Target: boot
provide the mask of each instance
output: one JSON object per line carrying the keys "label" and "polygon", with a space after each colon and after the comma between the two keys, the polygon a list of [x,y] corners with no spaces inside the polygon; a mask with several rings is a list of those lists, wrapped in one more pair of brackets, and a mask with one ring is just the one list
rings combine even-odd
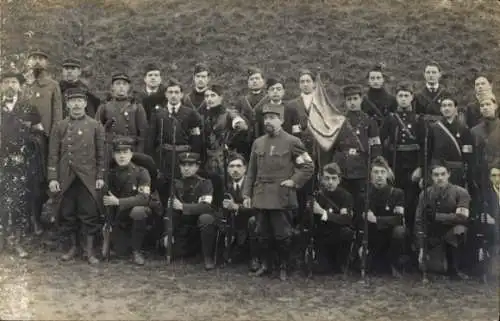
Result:
{"label": "boot", "polygon": [[37,237],[38,236],[42,235],[44,231],[40,223],[34,215],[32,216],[31,217],[34,233]]}
{"label": "boot", "polygon": [[17,254],[20,258],[26,258],[28,257],[28,253],[24,248],[22,245],[21,239],[21,231],[16,231],[15,240],[15,250]]}
{"label": "boot", "polygon": [[255,257],[251,259],[250,266],[249,268],[251,272],[255,272],[260,268],[260,264],[258,258]]}
{"label": "boot", "polygon": [[63,261],[67,261],[71,260],[77,255],[78,251],[78,240],[76,232],[75,234],[72,234],[70,239],[71,245],[69,250],[65,254],[61,256],[61,260]]}
{"label": "boot", "polygon": [[448,275],[451,279],[462,280],[468,280],[469,276],[461,271],[459,267],[460,257],[460,251],[459,247],[457,247],[447,244],[446,247],[446,255],[448,263]]}
{"label": "boot", "polygon": [[6,245],[6,240],[4,235],[1,231],[0,234],[0,253],[5,249]]}
{"label": "boot", "polygon": [[205,270],[208,271],[213,270],[215,268],[215,264],[212,258],[213,257],[207,256],[209,257],[205,257],[204,260]]}
{"label": "boot", "polygon": [[394,278],[401,279],[402,277],[402,275],[398,268],[391,264],[391,269],[392,275]]}
{"label": "boot", "polygon": [[86,250],[88,263],[92,265],[98,264],[99,262],[98,258],[95,256],[94,247],[93,249],[94,241],[94,236],[92,235],[87,235],[86,240]]}
{"label": "boot", "polygon": [[259,268],[259,269],[255,271],[252,275],[258,277],[262,276],[268,273],[269,271],[268,263],[266,262],[262,262],[262,263]]}
{"label": "boot", "polygon": [[287,265],[285,264],[281,264],[280,267],[280,277],[279,275],[280,280],[284,282],[288,280],[287,267]]}
{"label": "boot", "polygon": [[140,252],[141,251],[133,251],[133,257],[134,263],[141,266],[145,264],[145,260],[143,256]]}

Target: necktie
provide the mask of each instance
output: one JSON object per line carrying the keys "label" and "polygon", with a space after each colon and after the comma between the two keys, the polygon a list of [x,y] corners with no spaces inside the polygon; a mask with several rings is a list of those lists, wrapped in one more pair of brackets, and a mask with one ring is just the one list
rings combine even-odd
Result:
{"label": "necktie", "polygon": [[238,197],[241,193],[240,186],[239,184],[235,184],[235,193]]}

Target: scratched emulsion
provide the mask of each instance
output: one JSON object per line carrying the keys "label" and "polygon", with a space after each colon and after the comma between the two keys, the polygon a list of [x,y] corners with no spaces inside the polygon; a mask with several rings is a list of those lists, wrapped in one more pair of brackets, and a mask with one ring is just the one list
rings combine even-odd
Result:
{"label": "scratched emulsion", "polygon": [[[25,264],[21,262],[14,264],[2,265],[0,268],[0,302],[3,302],[0,306],[0,318],[13,320],[14,319],[21,320],[34,319],[30,309],[30,304],[32,299],[30,286],[31,286],[30,277]],[[12,257],[8,257],[3,259],[12,261],[19,259]]]}

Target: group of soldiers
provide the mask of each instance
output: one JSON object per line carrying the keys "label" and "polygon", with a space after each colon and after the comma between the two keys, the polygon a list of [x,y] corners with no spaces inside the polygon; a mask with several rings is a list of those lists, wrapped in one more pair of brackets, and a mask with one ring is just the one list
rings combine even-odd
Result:
{"label": "group of soldiers", "polygon": [[[47,73],[49,55],[35,50],[28,57],[29,73],[5,72],[1,79],[1,129],[0,144],[2,214],[0,224],[0,250],[11,250],[21,257],[29,256],[24,241],[28,231],[40,236],[48,229],[69,241],[69,249],[60,258],[66,262],[78,256],[81,250],[90,264],[98,264],[101,257],[132,255],[133,263],[145,264],[143,251],[148,239],[174,259],[202,254],[205,270],[212,270],[221,264],[248,262],[252,275],[259,276],[275,271],[285,281],[290,270],[302,265],[311,270],[319,266],[343,272],[358,268],[363,272],[389,271],[396,277],[415,264],[423,271],[436,270],[463,279],[473,275],[488,276],[491,258],[498,250],[500,179],[500,124],[497,101],[487,78],[482,76],[475,80],[476,100],[469,106],[460,106],[440,82],[441,68],[434,61],[424,68],[425,85],[419,92],[407,83],[400,83],[392,96],[384,87],[384,73],[380,65],[367,72],[368,92],[359,85],[344,86],[345,121],[338,130],[332,149],[320,149],[310,129],[309,115],[312,108],[318,108],[318,80],[310,70],[299,70],[300,97],[285,102],[285,82],[278,77],[265,78],[262,70],[253,67],[247,72],[248,93],[232,104],[227,103],[225,89],[213,80],[213,72],[206,63],[196,64],[193,73],[193,88],[188,90],[175,79],[163,80],[159,65],[149,64],[144,70],[144,88],[140,92],[132,90],[130,77],[125,73],[112,74],[110,94],[102,100],[95,96],[81,80],[81,61],[67,58],[62,65],[62,82],[55,82]],[[44,225],[41,213],[44,205],[51,204],[53,226]]]}

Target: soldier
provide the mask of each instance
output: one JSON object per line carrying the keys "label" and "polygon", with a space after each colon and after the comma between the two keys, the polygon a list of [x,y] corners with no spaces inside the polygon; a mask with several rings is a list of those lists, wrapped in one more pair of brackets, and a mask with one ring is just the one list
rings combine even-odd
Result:
{"label": "soldier", "polygon": [[198,111],[206,105],[205,98],[205,91],[208,87],[209,83],[211,79],[211,72],[209,66],[203,63],[199,63],[195,65],[193,76],[193,81],[195,86],[191,92],[184,96],[184,105]]}
{"label": "soldier", "polygon": [[144,82],[145,86],[143,88],[138,94],[138,98],[146,113],[148,122],[151,126],[152,120],[152,115],[155,111],[155,107],[159,105],[163,105],[165,101],[165,89],[162,84],[162,80],[161,71],[159,66],[155,64],[147,64],[144,70]]}
{"label": "soldier", "polygon": [[349,85],[344,88],[344,96],[347,107],[346,121],[349,121],[348,125],[352,126],[357,143],[353,143],[347,136],[347,127],[343,125],[343,131],[340,132],[336,143],[333,148],[333,161],[339,165],[343,173],[343,187],[351,193],[355,199],[355,204],[354,208],[355,214],[361,213],[360,201],[365,189],[368,172],[368,149],[371,148],[371,158],[381,155],[381,144],[379,134],[379,129],[375,120],[371,119],[368,115],[361,110],[362,96],[362,88],[358,85]]}
{"label": "soldier", "polygon": [[151,132],[152,145],[155,151],[156,162],[164,176],[169,179],[172,165],[176,171],[174,176],[179,178],[179,173],[177,170],[177,164],[170,164],[172,152],[180,153],[190,151],[200,154],[202,150],[202,143],[201,132],[202,122],[201,117],[198,112],[189,107],[182,105],[183,89],[181,84],[177,80],[170,79],[165,86],[165,95],[167,99],[167,105],[158,106],[156,113],[155,121],[152,125]]}
{"label": "soldier", "polygon": [[[30,53],[28,57],[27,64],[34,77],[34,81],[30,84],[26,84],[24,90],[28,98],[27,103],[35,107],[40,115],[43,128],[45,134],[43,162],[47,162],[48,139],[53,127],[58,121],[62,119],[63,111],[61,90],[58,83],[49,76],[46,70],[48,66],[48,56],[45,52],[37,50]],[[33,218],[37,234],[41,234],[42,230],[40,220],[43,205],[47,198],[46,193],[39,193],[33,200]],[[47,181],[44,179],[39,188],[44,191],[47,189]]]}
{"label": "soldier", "polygon": [[196,174],[198,172],[200,164],[200,156],[198,153],[184,152],[179,155],[178,159],[180,167],[181,178],[175,180],[174,194],[174,198],[169,200],[172,204],[175,214],[173,219],[174,235],[173,243],[174,249],[174,256],[178,256],[182,257],[194,255],[198,252],[200,239],[203,257],[206,270],[211,270],[215,268],[213,260],[214,248],[216,233],[215,217],[212,210],[213,189],[210,180],[202,178]]}
{"label": "soldier", "polygon": [[106,133],[106,139],[108,146],[108,153],[111,153],[111,145],[114,138],[122,136],[132,138],[135,142],[134,151],[140,152],[144,152],[144,147],[148,126],[147,117],[144,109],[142,105],[134,100],[130,95],[130,84],[131,82],[127,74],[122,73],[116,73],[111,78],[112,99],[99,106],[95,118],[105,127]]}
{"label": "soldier", "polygon": [[361,107],[364,112],[371,117],[376,119],[379,126],[382,126],[382,121],[391,113],[395,112],[398,105],[395,97],[387,92],[384,87],[385,77],[381,65],[380,64],[371,68],[368,73],[367,76],[369,88],[366,94],[363,98],[362,107]]}
{"label": "soldier", "polygon": [[62,217],[62,224],[63,232],[71,237],[71,249],[60,258],[64,261],[68,261],[76,256],[78,249],[80,230],[86,237],[86,252],[89,264],[95,264],[99,262],[94,252],[94,242],[96,234],[100,231],[99,213],[97,205],[98,199],[97,191],[105,186],[103,179],[105,168],[105,132],[100,123],[85,114],[86,100],[87,96],[85,92],[78,88],[73,88],[67,90],[66,103],[69,109],[69,116],[56,124],[51,133],[49,149],[48,174],[50,192],[60,195],[60,213]]}
{"label": "soldier", "polygon": [[[80,78],[82,72],[81,67],[81,61],[77,59],[72,58],[68,58],[63,61],[62,68],[62,79],[59,83],[62,95],[64,95],[68,88],[80,88],[87,93],[87,102],[86,112],[90,117],[94,118],[98,108],[100,104],[100,99],[96,96],[90,92],[88,86],[81,81]],[[63,100],[63,118],[66,118],[68,112]]]}
{"label": "soldier", "polygon": [[439,64],[435,62],[430,62],[425,66],[424,76],[426,83],[423,89],[415,94],[415,110],[417,114],[427,115],[434,118],[439,119],[441,115],[440,108],[441,101],[443,96],[450,96],[446,89],[439,82],[442,76]]}
{"label": "soldier", "polygon": [[406,221],[410,230],[413,231],[414,213],[417,203],[417,199],[419,191],[418,180],[413,174],[422,166],[423,162],[422,152],[423,146],[424,124],[418,117],[412,107],[413,95],[413,90],[411,85],[406,83],[400,83],[396,89],[396,98],[398,106],[396,112],[389,114],[384,120],[380,135],[385,150],[384,154],[390,163],[395,175],[395,179],[394,186],[403,190],[405,195]]}
{"label": "soldier", "polygon": [[0,253],[8,240],[19,257],[26,258],[28,254],[22,244],[29,222],[31,209],[29,200],[32,195],[33,172],[40,169],[35,167],[35,159],[37,150],[33,148],[31,138],[35,130],[43,136],[43,129],[40,116],[37,109],[26,102],[21,96],[21,87],[25,78],[19,73],[9,72],[2,75],[0,91],[2,99],[0,103],[0,118],[1,122],[0,131],[0,163],[2,167],[0,174],[0,184],[1,188],[0,201],[3,207],[0,216]]}
{"label": "soldier", "polygon": [[[423,264],[424,256],[423,248],[424,242],[427,242],[427,246],[429,250],[441,245],[445,246],[448,270],[447,271],[450,276],[462,279],[468,279],[467,275],[461,272],[459,264],[461,257],[462,247],[465,240],[466,226],[469,215],[469,204],[471,200],[470,195],[463,187],[449,183],[450,172],[445,163],[439,161],[431,165],[431,176],[433,184],[427,188],[428,199],[426,201],[424,191],[420,193],[416,214],[415,229],[419,252],[418,258],[419,264]],[[423,216],[426,215],[426,226],[424,226]]]}
{"label": "soldier", "polygon": [[475,79],[475,90],[474,101],[472,102],[460,111],[459,119],[470,128],[472,128],[478,124],[481,120],[481,114],[480,109],[479,102],[482,96],[492,95],[492,86],[490,81],[484,76],[480,76]]}
{"label": "soldier", "polygon": [[266,83],[268,95],[270,100],[268,103],[260,105],[254,109],[255,115],[255,129],[256,127],[255,136],[256,138],[265,134],[265,128],[263,120],[263,107],[267,105],[272,106],[269,108],[278,108],[279,106],[283,106],[284,112],[283,129],[290,134],[300,136],[301,132],[301,125],[298,111],[292,106],[284,104],[282,100],[285,94],[284,83],[281,79],[269,78]]}
{"label": "soldier", "polygon": [[363,215],[368,221],[368,246],[371,259],[374,264],[374,268],[383,268],[386,262],[387,254],[389,261],[393,276],[400,277],[401,257],[405,249],[406,230],[404,217],[405,211],[404,194],[403,190],[389,185],[389,181],[394,180],[394,175],[386,161],[383,157],[378,157],[372,161],[370,177],[371,183],[370,192],[368,196],[368,213]]}
{"label": "soldier", "polygon": [[221,86],[217,85],[210,85],[205,91],[205,104],[199,110],[203,120],[204,151],[206,152],[205,158],[205,173],[209,175],[214,188],[214,205],[219,208],[222,203],[223,178],[224,170],[224,148],[241,151],[244,151],[245,145],[249,143],[248,138],[248,126],[246,121],[233,110],[227,109],[223,104],[223,90]]}
{"label": "soldier", "polygon": [[428,148],[430,160],[441,160],[446,162],[451,172],[450,183],[468,188],[471,184],[474,156],[474,152],[473,148],[474,142],[471,131],[462,123],[458,121],[458,110],[456,101],[452,98],[448,96],[442,96],[441,103],[441,109],[442,119],[435,122],[429,127],[429,143]]}
{"label": "soldier", "polygon": [[113,234],[118,235],[113,239],[128,241],[127,244],[116,244],[116,247],[126,251],[130,245],[132,249],[133,259],[136,264],[140,265],[144,265],[145,261],[141,251],[143,242],[146,232],[147,218],[152,212],[148,206],[150,201],[151,189],[151,177],[146,169],[131,162],[133,155],[132,149],[135,142],[129,138],[117,138],[113,143],[113,158],[116,166],[112,167],[108,177],[109,185],[108,194],[103,197],[103,205],[111,207],[118,212],[113,216],[117,219],[114,223]]}
{"label": "soldier", "polygon": [[245,181],[245,176],[247,168],[247,164],[245,159],[241,154],[231,153],[228,160],[227,170],[230,178],[226,191],[231,195],[231,199],[225,199],[223,202],[223,208],[231,211],[235,211],[235,225],[236,235],[235,244],[232,244],[235,253],[233,256],[237,258],[239,253],[242,257],[246,254],[250,256],[250,263],[249,267],[251,272],[257,271],[260,266],[256,230],[256,223],[255,210],[250,208],[243,207],[243,196],[242,192]]}
{"label": "soldier", "polygon": [[349,254],[354,235],[353,222],[353,199],[351,194],[340,186],[342,173],[340,167],[334,163],[330,163],[323,167],[320,180],[321,186],[314,202],[314,211],[317,228],[316,236],[316,240],[319,250],[319,255],[323,256],[327,259],[335,258],[335,266],[345,271],[348,267]]}
{"label": "soldier", "polygon": [[285,105],[267,105],[262,109],[266,134],[256,139],[252,146],[252,151],[243,191],[245,207],[254,207],[257,212],[257,230],[262,264],[259,270],[255,272],[255,276],[261,276],[269,271],[272,255],[270,248],[271,238],[275,240],[278,252],[280,264],[280,279],[284,281],[287,277],[287,267],[289,259],[292,230],[289,212],[297,208],[297,200],[296,189],[301,188],[314,172],[314,164],[300,139],[286,132],[281,127],[284,121]]}
{"label": "soldier", "polygon": [[[471,129],[475,142],[475,146],[477,147],[478,163],[478,170],[487,170],[487,168],[482,168],[481,164],[485,164],[489,168],[500,160],[500,140],[500,119],[498,119],[498,104],[496,98],[490,94],[485,96],[481,96],[480,104],[480,108],[482,119],[480,123]],[[480,171],[476,177],[481,177]]]}

